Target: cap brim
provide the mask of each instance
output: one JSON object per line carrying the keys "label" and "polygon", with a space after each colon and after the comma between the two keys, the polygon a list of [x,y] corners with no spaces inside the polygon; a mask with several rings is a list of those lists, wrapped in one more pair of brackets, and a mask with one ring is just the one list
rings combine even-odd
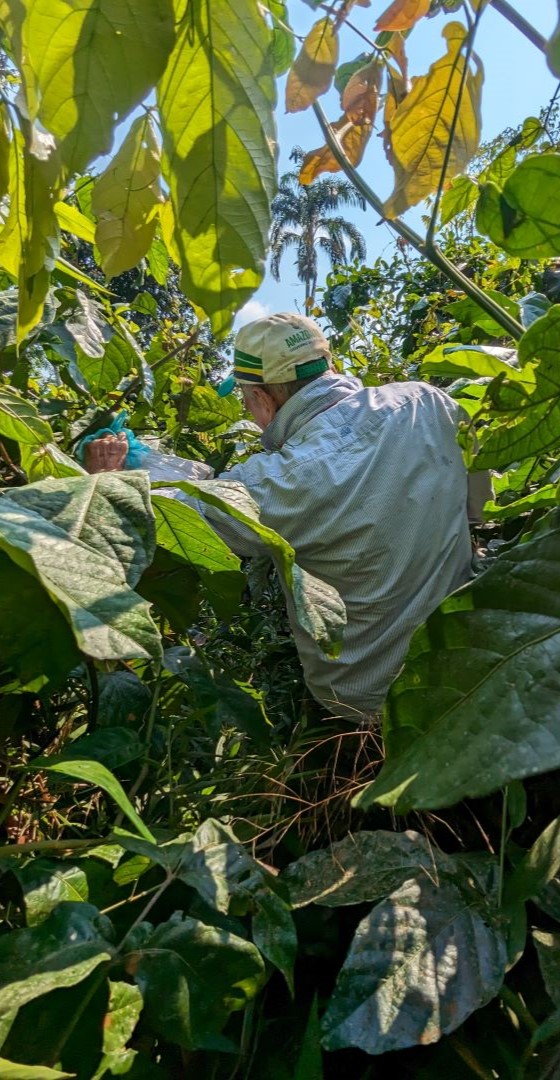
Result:
{"label": "cap brim", "polygon": [[232,374],[222,381],[217,387],[217,392],[220,397],[224,397],[230,394],[234,389],[236,382],[234,375]]}

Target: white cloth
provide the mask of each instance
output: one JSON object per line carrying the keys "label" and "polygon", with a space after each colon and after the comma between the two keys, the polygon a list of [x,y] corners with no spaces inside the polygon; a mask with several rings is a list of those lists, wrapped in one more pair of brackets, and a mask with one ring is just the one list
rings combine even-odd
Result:
{"label": "white cloth", "polygon": [[[471,577],[471,547],[467,516],[467,476],[456,437],[460,408],[445,392],[424,383],[406,382],[365,389],[358,380],[332,373],[310,383],[284,404],[263,434],[264,451],[220,476],[222,482],[243,484],[260,508],[262,522],[277,531],[293,545],[299,566],[336,587],[346,606],[348,619],[341,657],[329,661],[296,621],[291,600],[287,596],[288,613],[307,684],[312,694],[333,714],[359,718],[379,710],[390,684],[402,665],[412,632],[444,598]],[[195,500],[196,507],[240,556],[262,554],[258,540],[238,522]]]}

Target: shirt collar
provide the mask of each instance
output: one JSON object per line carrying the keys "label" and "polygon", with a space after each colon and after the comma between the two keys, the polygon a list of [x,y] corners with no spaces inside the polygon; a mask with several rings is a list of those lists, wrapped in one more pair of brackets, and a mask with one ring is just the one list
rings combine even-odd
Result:
{"label": "shirt collar", "polygon": [[269,425],[263,431],[261,441],[265,449],[269,451],[278,450],[307,423],[317,415],[337,404],[344,399],[363,388],[360,380],[351,376],[330,373],[322,376],[301,389],[295,395],[282,405]]}

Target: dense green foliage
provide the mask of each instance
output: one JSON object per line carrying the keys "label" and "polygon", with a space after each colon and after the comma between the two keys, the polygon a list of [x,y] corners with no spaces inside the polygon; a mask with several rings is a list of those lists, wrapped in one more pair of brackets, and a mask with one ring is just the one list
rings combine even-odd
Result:
{"label": "dense green foliage", "polygon": [[[323,11],[298,53],[289,25],[291,2],[172,0],[0,0],[4,52],[0,109],[0,725],[2,776],[0,871],[0,1076],[17,1080],[101,1077],[306,1080],[336,1077],[554,1077],[560,1063],[560,652],[560,284],[560,160],[555,104],[475,157],[480,126],[481,70],[472,48],[487,6],[447,4],[443,55],[409,88],[403,37],[428,10],[429,0],[397,0],[378,19],[370,52],[338,62],[352,0]],[[288,70],[287,107],[308,108],[335,81],[344,115],[326,130],[327,145],[305,155],[296,188],[326,193],[319,175],[343,167],[355,198],[379,210],[380,200],[355,172],[382,103],[385,147],[395,171],[395,189],[382,211],[389,218],[430,196],[423,239],[397,217],[395,256],[372,267],[336,265],[320,298],[338,363],[370,384],[413,377],[438,380],[464,407],[461,437],[468,466],[493,469],[495,494],[475,535],[477,576],[420,626],[384,709],[382,734],[320,717],[302,688],[277,579],[293,592],[297,616],[326,652],[336,653],[345,620],[338,595],[300,570],[294,549],[260,522],[253,502],[219,482],[184,486],[260,535],[277,567],[243,564],[195,511],[151,486],[144,471],[87,475],[75,457],[76,443],[124,410],[134,431],[219,471],[255,451],[256,433],[236,397],[220,398],[212,386],[226,359],[219,342],[263,275],[274,194],[274,76]],[[110,150],[116,121],[135,113],[114,158],[98,177],[94,160]],[[558,32],[542,49],[558,74]]]}

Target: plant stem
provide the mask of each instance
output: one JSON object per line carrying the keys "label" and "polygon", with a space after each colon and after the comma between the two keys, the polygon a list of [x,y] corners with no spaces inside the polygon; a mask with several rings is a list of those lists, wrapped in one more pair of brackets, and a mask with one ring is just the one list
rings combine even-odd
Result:
{"label": "plant stem", "polygon": [[502,906],[505,863],[505,850],[508,837],[507,823],[508,821],[508,803],[509,785],[506,785],[503,790],[503,796],[501,826],[500,846],[499,857],[499,876],[497,901],[498,909]]}
{"label": "plant stem", "polygon": [[546,55],[547,51],[547,43],[545,38],[520,14],[505,0],[490,0],[490,5],[505,18],[541,52]]}
{"label": "plant stem", "polygon": [[[158,670],[151,704],[146,726],[145,745],[144,761],[137,777],[128,794],[129,801],[133,800],[149,772],[149,758],[151,741],[156,718],[158,701],[161,687],[160,676],[162,671]],[[115,826],[121,826],[124,819],[124,815],[121,810],[115,820]]]}
{"label": "plant stem", "polygon": [[519,994],[512,991],[505,983],[499,991],[499,997],[503,1002],[518,1018],[532,1035],[538,1026],[537,1022],[531,1014]]}
{"label": "plant stem", "polygon": [[504,332],[516,340],[520,339],[524,332],[522,325],[508,313],[454,265],[433,242],[424,239],[409,226],[400,219],[386,219],[384,212],[383,203],[349,161],[335,133],[331,127],[319,103],[315,101],[313,108],[331,152],[348,178],[366,201],[397,234],[413,246],[422,257],[426,258],[472,299],[503,328]]}
{"label": "plant stem", "polygon": [[114,842],[112,837],[98,838],[87,840],[83,839],[67,840],[49,840],[0,846],[0,859],[38,852],[57,852],[86,850],[90,848],[98,847],[102,844]]}

